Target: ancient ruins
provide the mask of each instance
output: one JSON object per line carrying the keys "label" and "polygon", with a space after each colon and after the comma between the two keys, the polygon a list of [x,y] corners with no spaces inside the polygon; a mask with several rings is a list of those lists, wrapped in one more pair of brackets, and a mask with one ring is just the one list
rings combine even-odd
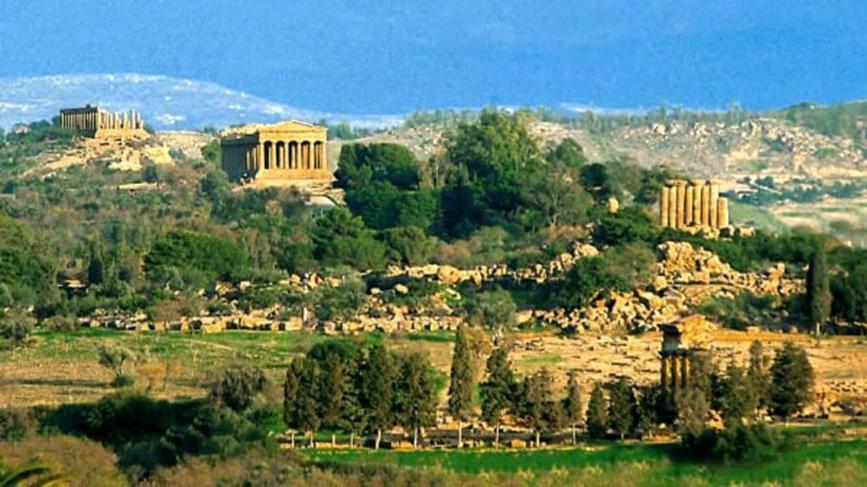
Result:
{"label": "ancient ruins", "polygon": [[98,107],[88,104],[83,107],[64,109],[60,110],[60,120],[62,128],[79,132],[89,137],[98,138],[123,138],[146,137],[147,135],[141,113],[134,111],[112,113]]}
{"label": "ancient ruins", "polygon": [[222,154],[222,167],[232,180],[327,180],[332,178],[332,173],[328,168],[326,156],[327,128],[293,120],[270,125],[250,126],[232,130],[224,134],[221,140]]}
{"label": "ancient ruins", "polygon": [[704,181],[700,180],[671,180],[662,188],[659,208],[660,212],[660,225],[664,228],[680,229],[690,227],[699,227],[705,229],[721,229],[729,226],[729,208],[727,198],[720,196],[719,183],[713,180]]}
{"label": "ancient ruins", "polygon": [[679,389],[687,385],[691,358],[705,349],[710,340],[710,333],[714,326],[706,320],[704,316],[697,314],[693,314],[677,321],[660,327],[663,333],[663,339],[660,354],[661,363],[660,378],[663,394],[673,398]]}

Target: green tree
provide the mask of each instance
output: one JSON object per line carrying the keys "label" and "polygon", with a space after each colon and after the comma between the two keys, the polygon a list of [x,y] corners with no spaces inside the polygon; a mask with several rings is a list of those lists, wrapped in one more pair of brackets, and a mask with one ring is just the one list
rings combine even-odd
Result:
{"label": "green tree", "polygon": [[253,403],[257,395],[261,394],[267,387],[268,381],[262,370],[255,366],[243,365],[229,366],[223,371],[218,379],[211,385],[209,393],[211,399],[237,412],[241,412],[249,408]]}
{"label": "green tree", "polygon": [[134,363],[139,360],[138,355],[129,348],[117,345],[106,344],[99,347],[98,354],[98,363],[102,366],[110,370],[114,375],[114,379],[113,383],[121,384],[123,382],[121,378],[124,377],[125,367]]}
{"label": "green tree", "polygon": [[493,351],[486,363],[486,372],[487,378],[480,386],[481,408],[483,420],[490,425],[495,425],[495,446],[499,446],[500,432],[503,416],[507,410],[514,410],[514,395],[516,391],[516,383],[508,356],[508,350],[504,347],[499,347]]}
{"label": "green tree", "polygon": [[637,402],[632,385],[626,378],[621,378],[609,385],[608,425],[613,431],[619,434],[622,440],[625,436],[633,431],[637,422]]}
{"label": "green tree", "polygon": [[329,353],[322,361],[319,374],[319,384],[318,388],[320,395],[318,402],[320,409],[319,417],[323,428],[332,430],[331,441],[333,447],[337,441],[335,431],[345,425],[343,418],[346,383],[346,365],[343,359],[336,353]]}
{"label": "green tree", "polygon": [[411,353],[401,358],[398,377],[396,382],[395,401],[399,422],[405,429],[413,431],[413,447],[417,449],[420,428],[433,424],[435,420],[436,399],[430,373],[431,366],[426,356],[420,353]]}
{"label": "green tree", "polygon": [[609,421],[608,420],[608,406],[603,385],[599,383],[595,383],[588,403],[586,418],[587,431],[590,438],[597,439],[601,439],[605,437],[607,433]]}
{"label": "green tree", "polygon": [[379,449],[382,436],[382,430],[394,425],[394,389],[398,371],[393,356],[381,345],[374,345],[369,350],[367,362],[364,367],[362,379],[362,404],[367,414],[366,421],[368,428],[376,432],[375,448]]}
{"label": "green tree", "polygon": [[313,448],[315,435],[321,426],[321,406],[319,402],[322,395],[320,389],[322,382],[320,378],[320,369],[317,361],[304,357],[296,360],[300,360],[299,373],[299,392],[295,409],[295,416],[293,424],[296,428],[304,431],[308,439],[308,445]]}
{"label": "green tree", "polygon": [[467,320],[470,324],[480,326],[486,329],[494,330],[497,336],[501,335],[503,329],[514,326],[517,307],[510,292],[500,289],[478,293],[466,303]]}
{"label": "green tree", "polygon": [[744,369],[732,361],[727,368],[726,372],[721,384],[722,393],[720,399],[720,413],[727,424],[738,421],[753,416],[758,406],[758,400],[751,382],[745,374]]}
{"label": "green tree", "polygon": [[299,407],[301,403],[302,393],[301,385],[302,373],[302,359],[297,359],[292,361],[287,369],[284,383],[283,396],[283,419],[287,426],[292,427],[291,438],[291,446],[295,448],[295,429],[299,428]]}
{"label": "green tree", "polygon": [[816,335],[820,335],[824,326],[827,322],[831,312],[832,298],[831,294],[826,253],[823,246],[819,244],[811,257],[806,279],[807,298],[807,302],[809,313],[809,319]]}
{"label": "green tree", "polygon": [[582,398],[581,386],[577,378],[577,374],[575,370],[570,370],[568,377],[566,395],[563,400],[562,406],[565,422],[571,427],[572,433],[572,441],[573,445],[577,444],[577,427],[583,422],[584,416],[584,406]]}
{"label": "green tree", "polygon": [[786,342],[783,347],[776,352],[771,366],[770,373],[772,378],[769,404],[772,413],[783,417],[787,420],[792,415],[802,410],[809,400],[811,391],[814,381],[814,372],[806,353],[803,348],[791,342]]}
{"label": "green tree", "polygon": [[314,255],[323,266],[329,267],[347,266],[362,270],[382,268],[386,262],[386,248],[384,244],[376,239],[373,231],[366,228],[362,219],[353,216],[346,208],[338,207],[316,220],[316,224],[313,231]]}
{"label": "green tree", "polygon": [[0,337],[7,341],[14,348],[25,344],[29,336],[33,331],[36,321],[30,314],[16,308],[0,311]]}
{"label": "green tree", "polygon": [[535,441],[536,447],[541,447],[540,436],[542,432],[555,432],[562,426],[564,417],[561,404],[553,398],[553,378],[547,369],[543,369],[536,373],[525,377],[518,396],[518,409],[519,415],[525,425],[535,432]]}
{"label": "green tree", "polygon": [[411,226],[391,228],[383,233],[384,239],[389,249],[389,255],[391,260],[401,265],[416,266],[427,264],[436,246],[436,239],[426,235],[422,228]]}
{"label": "green tree", "polygon": [[463,422],[467,420],[472,412],[473,406],[474,374],[472,363],[472,352],[465,326],[461,325],[456,332],[455,343],[452,359],[448,396],[448,411],[458,422],[458,447],[462,448],[463,444],[462,437]]}
{"label": "green tree", "polygon": [[615,213],[604,213],[599,219],[593,231],[593,243],[599,246],[609,245],[608,246],[620,245],[635,242],[647,244],[656,241],[658,230],[653,220],[644,207],[636,206],[628,206]]}
{"label": "green tree", "polygon": [[771,385],[771,378],[768,370],[769,360],[764,354],[762,345],[760,341],[756,340],[751,343],[749,350],[749,363],[747,375],[752,390],[751,393],[756,399],[756,404],[757,408],[763,408],[768,406],[769,397]]}

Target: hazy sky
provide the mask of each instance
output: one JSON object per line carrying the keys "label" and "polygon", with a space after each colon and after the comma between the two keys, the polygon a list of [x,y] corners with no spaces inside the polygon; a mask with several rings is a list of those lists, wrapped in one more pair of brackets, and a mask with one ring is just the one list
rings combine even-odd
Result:
{"label": "hazy sky", "polygon": [[734,100],[749,108],[779,107],[801,101],[830,102],[867,97],[867,0],[768,1],[586,0],[335,1],[321,0],[0,0],[0,77],[71,73],[134,72],[203,79],[303,108],[348,113],[398,113],[420,108],[478,106],[488,104],[557,106],[562,103],[618,108],[650,107],[665,102],[690,107],[724,107]]}

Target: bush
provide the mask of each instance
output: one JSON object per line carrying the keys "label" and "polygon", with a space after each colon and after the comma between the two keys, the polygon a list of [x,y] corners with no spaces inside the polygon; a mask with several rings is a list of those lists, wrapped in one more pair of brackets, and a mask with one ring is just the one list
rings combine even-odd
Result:
{"label": "bush", "polygon": [[111,387],[116,388],[120,388],[129,387],[135,384],[135,377],[131,375],[127,374],[122,374],[116,376],[110,383]]}
{"label": "bush", "polygon": [[0,320],[0,337],[9,342],[12,347],[23,345],[26,341],[27,337],[33,332],[35,321],[30,315],[20,310],[14,309],[4,312]]}
{"label": "bush", "polygon": [[243,411],[251,406],[256,396],[265,390],[268,382],[262,370],[256,367],[239,365],[225,369],[222,374],[211,386],[209,396],[212,400],[229,408],[234,411]]}
{"label": "bush", "polygon": [[711,461],[721,461],[727,463],[754,463],[771,460],[777,455],[783,446],[783,442],[781,436],[766,425],[761,423],[745,425],[739,421],[734,421],[722,430],[704,429],[696,434],[685,434],[681,440],[681,453],[687,457],[698,460]]}
{"label": "bush", "polygon": [[24,439],[27,435],[28,430],[25,413],[18,410],[0,410],[0,440],[7,441],[18,441]]}

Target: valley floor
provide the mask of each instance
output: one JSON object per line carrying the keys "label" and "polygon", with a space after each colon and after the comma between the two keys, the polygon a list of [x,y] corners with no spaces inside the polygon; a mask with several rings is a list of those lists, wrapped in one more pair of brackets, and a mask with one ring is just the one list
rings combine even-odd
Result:
{"label": "valley floor", "polygon": [[[112,379],[111,372],[97,363],[100,345],[120,345],[133,351],[141,358],[126,371],[136,376],[136,388],[160,398],[200,397],[205,394],[208,384],[223,367],[237,361],[249,361],[263,368],[278,390],[290,360],[305,352],[311,345],[329,338],[324,335],[304,332],[256,332],[232,331],[210,334],[131,332],[103,329],[81,329],[67,332],[42,332],[35,335],[27,347],[0,352],[0,408],[92,402],[113,391],[109,384]],[[620,376],[629,376],[639,384],[657,380],[659,372],[658,354],[661,338],[658,333],[618,337],[585,335],[562,337],[548,331],[527,331],[508,335],[514,344],[511,361],[520,375],[546,367],[553,372],[558,390],[564,387],[568,371],[576,369],[588,393],[594,381],[607,381]],[[819,340],[798,334],[721,330],[713,334],[711,355],[723,367],[733,358],[742,362],[747,360],[749,344],[760,339],[768,355],[787,340],[793,340],[804,346],[817,373],[817,394],[822,402],[848,397],[857,402],[867,400],[867,339],[859,337],[835,337]],[[453,336],[450,332],[422,332],[411,334],[362,333],[356,339],[385,343],[389,348],[426,353],[444,381],[450,367]]]}

